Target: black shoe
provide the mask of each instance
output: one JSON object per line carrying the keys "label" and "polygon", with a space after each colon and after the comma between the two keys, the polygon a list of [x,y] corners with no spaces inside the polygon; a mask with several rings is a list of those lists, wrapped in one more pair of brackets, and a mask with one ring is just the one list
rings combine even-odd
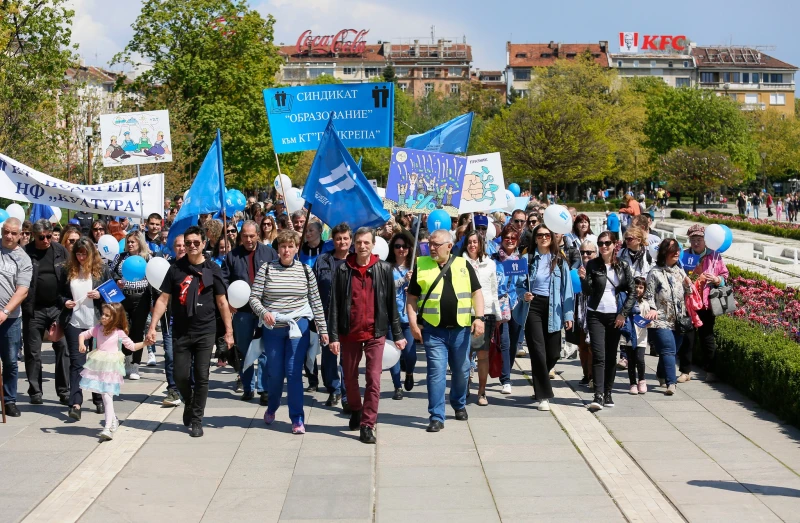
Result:
{"label": "black shoe", "polygon": [[5,406],[5,411],[7,416],[12,417],[18,417],[22,416],[20,411],[16,405],[16,403],[6,403]]}
{"label": "black shoe", "polygon": [[365,426],[360,427],[360,436],[359,438],[362,443],[369,444],[376,444],[376,439],[375,432],[373,428]]}
{"label": "black shoe", "polygon": [[411,373],[407,373],[406,376],[404,386],[406,391],[411,391],[413,388],[415,383],[414,382],[413,374]]}
{"label": "black shoe", "polygon": [[430,422],[428,427],[427,427],[426,431],[429,432],[433,433],[438,432],[444,429],[444,424],[437,420],[435,420]]}
{"label": "black shoe", "polygon": [[95,405],[95,409],[97,414],[104,414],[105,412],[104,404],[100,403],[102,404],[99,404]]}
{"label": "black shoe", "polygon": [[73,407],[70,407],[68,414],[69,417],[77,421],[81,421],[81,410]]}
{"label": "black shoe", "polygon": [[588,407],[590,411],[598,411],[604,409],[604,400],[602,394],[595,392],[593,400]]}
{"label": "black shoe", "polygon": [[37,393],[30,396],[30,403],[35,405],[39,405],[43,404],[43,398],[41,393]]}
{"label": "black shoe", "polygon": [[199,422],[192,422],[191,425],[190,432],[190,436],[194,438],[201,437],[204,435],[202,424]]}
{"label": "black shoe", "polygon": [[468,420],[468,414],[466,410],[467,409],[460,409],[455,411],[455,419],[459,421],[464,421]]}
{"label": "black shoe", "polygon": [[318,386],[314,385],[309,385],[305,390],[305,392],[309,393],[313,393],[318,391]]}
{"label": "black shoe", "polygon": [[403,398],[403,392],[402,388],[396,388],[392,398],[394,400],[402,400]]}
{"label": "black shoe", "polygon": [[582,386],[586,387],[588,386],[590,381],[588,377],[584,376],[579,382],[579,385]]}
{"label": "black shoe", "polygon": [[350,430],[357,430],[361,424],[362,414],[362,410],[352,411],[350,417],[349,426]]}
{"label": "black shoe", "polygon": [[341,399],[341,395],[331,392],[333,393],[330,393],[328,398],[326,402],[325,401],[325,406],[334,406],[338,405]]}
{"label": "black shoe", "polygon": [[251,401],[254,397],[254,392],[250,391],[251,392],[244,392],[240,398],[241,401]]}
{"label": "black shoe", "polygon": [[59,401],[62,405],[67,406],[69,405],[69,396],[67,395],[60,395],[59,397]]}
{"label": "black shoe", "polygon": [[260,398],[259,402],[261,406],[267,406],[268,404],[268,392],[265,391],[260,393]]}
{"label": "black shoe", "polygon": [[192,411],[191,402],[184,404],[183,418],[183,422],[184,426],[189,427],[191,423],[192,415]]}
{"label": "black shoe", "polygon": [[239,378],[238,376],[234,387],[234,392],[237,393],[241,392],[243,391],[243,387],[240,376]]}
{"label": "black shoe", "polygon": [[613,408],[615,405],[612,397],[612,393],[609,391],[607,391],[604,396],[604,400],[603,398],[605,408],[606,407]]}
{"label": "black shoe", "polygon": [[344,399],[341,402],[342,408],[342,412],[346,414],[348,414],[352,412],[351,408],[348,402]]}

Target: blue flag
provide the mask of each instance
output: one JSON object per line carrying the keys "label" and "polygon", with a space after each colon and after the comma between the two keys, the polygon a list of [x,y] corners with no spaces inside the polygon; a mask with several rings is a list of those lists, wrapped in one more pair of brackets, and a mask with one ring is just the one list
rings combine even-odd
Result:
{"label": "blue flag", "polygon": [[465,153],[467,150],[474,113],[471,112],[455,118],[436,127],[422,134],[408,136],[404,147],[413,149],[445,153]]}
{"label": "blue flag", "polygon": [[124,301],[124,294],[113,279],[109,279],[98,287],[97,289],[101,296],[105,301],[107,303],[118,303]]}
{"label": "blue flag", "polygon": [[29,220],[34,223],[40,219],[44,219],[48,220],[55,214],[51,206],[35,203],[32,207]]}
{"label": "blue flag", "polygon": [[174,240],[177,236],[182,235],[190,226],[197,225],[200,214],[213,214],[219,212],[225,213],[225,192],[222,153],[221,133],[217,129],[217,135],[208,152],[200,168],[198,173],[186,195],[182,206],[169,230],[169,234],[166,246],[162,246],[163,251],[171,253]]}
{"label": "blue flag", "polygon": [[346,221],[354,229],[365,226],[380,226],[390,219],[390,214],[383,208],[381,199],[366,178],[339,138],[331,118],[322,137],[301,196],[312,205],[312,212],[331,227]]}

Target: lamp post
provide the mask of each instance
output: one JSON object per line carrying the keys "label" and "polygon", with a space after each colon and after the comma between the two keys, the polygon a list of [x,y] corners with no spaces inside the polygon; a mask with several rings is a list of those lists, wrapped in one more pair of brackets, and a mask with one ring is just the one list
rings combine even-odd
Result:
{"label": "lamp post", "polygon": [[87,148],[87,185],[92,185],[92,150],[93,132],[93,128],[89,125],[84,128],[85,139]]}

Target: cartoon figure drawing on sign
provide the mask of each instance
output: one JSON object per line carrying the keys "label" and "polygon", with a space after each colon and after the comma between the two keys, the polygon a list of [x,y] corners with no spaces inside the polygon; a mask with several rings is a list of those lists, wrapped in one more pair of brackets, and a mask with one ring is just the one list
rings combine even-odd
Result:
{"label": "cartoon figure drawing on sign", "polygon": [[432,177],[428,180],[423,180],[425,185],[426,194],[429,195],[435,195],[436,193],[436,181],[435,177]]}
{"label": "cartoon figure drawing on sign", "polygon": [[418,173],[412,172],[409,176],[408,193],[407,200],[411,201],[413,202],[416,185],[418,178]]}
{"label": "cartoon figure drawing on sign", "polygon": [[425,188],[425,180],[423,175],[419,174],[416,184],[416,191],[418,196],[424,194]]}
{"label": "cartoon figure drawing on sign", "polygon": [[137,149],[137,145],[131,138],[131,134],[128,130],[123,133],[123,140],[122,147],[124,151],[129,152],[135,152]]}
{"label": "cartoon figure drawing on sign", "polygon": [[110,158],[120,162],[122,160],[130,157],[117,142],[117,136],[111,136],[109,145],[106,149],[104,156],[106,158]]}
{"label": "cartoon figure drawing on sign", "polygon": [[453,195],[456,191],[456,190],[453,186],[449,186],[448,188],[447,186],[446,199],[444,205],[452,205],[452,199]]}
{"label": "cartoon figure drawing on sign", "polygon": [[439,205],[439,206],[443,206],[445,201],[445,196],[447,188],[446,184],[441,184],[437,191],[436,198]]}
{"label": "cartoon figure drawing on sign", "polygon": [[484,165],[480,171],[475,171],[465,176],[464,183],[464,192],[462,196],[468,200],[480,201],[489,200],[492,205],[495,201],[495,194],[499,185],[492,184],[493,178],[489,173],[489,169]]}
{"label": "cartoon figure drawing on sign", "polygon": [[136,152],[140,152],[153,146],[148,136],[148,132],[146,128],[141,128],[141,136],[137,147],[138,151]]}
{"label": "cartoon figure drawing on sign", "polygon": [[404,195],[406,193],[408,186],[407,182],[406,184],[397,183],[398,190],[398,194],[400,195]]}
{"label": "cartoon figure drawing on sign", "polygon": [[155,156],[158,160],[165,154],[170,154],[169,146],[164,139],[164,134],[161,130],[157,134],[157,138],[155,144],[150,148],[143,151],[147,156]]}

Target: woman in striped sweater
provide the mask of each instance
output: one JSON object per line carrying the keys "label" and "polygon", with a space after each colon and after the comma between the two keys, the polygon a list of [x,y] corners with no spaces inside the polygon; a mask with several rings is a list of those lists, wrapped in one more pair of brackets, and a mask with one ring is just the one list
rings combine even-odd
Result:
{"label": "woman in striped sweater", "polygon": [[279,259],[262,265],[258,270],[251,290],[250,305],[254,313],[264,323],[263,342],[269,364],[268,405],[263,419],[269,426],[275,419],[275,414],[280,404],[284,380],[287,380],[287,399],[293,434],[304,434],[303,389],[303,366],[309,345],[310,334],[309,325],[313,320],[323,345],[328,345],[327,328],[315,277],[309,268],[295,259],[300,243],[300,234],[290,229],[283,229],[278,235],[276,240]]}

